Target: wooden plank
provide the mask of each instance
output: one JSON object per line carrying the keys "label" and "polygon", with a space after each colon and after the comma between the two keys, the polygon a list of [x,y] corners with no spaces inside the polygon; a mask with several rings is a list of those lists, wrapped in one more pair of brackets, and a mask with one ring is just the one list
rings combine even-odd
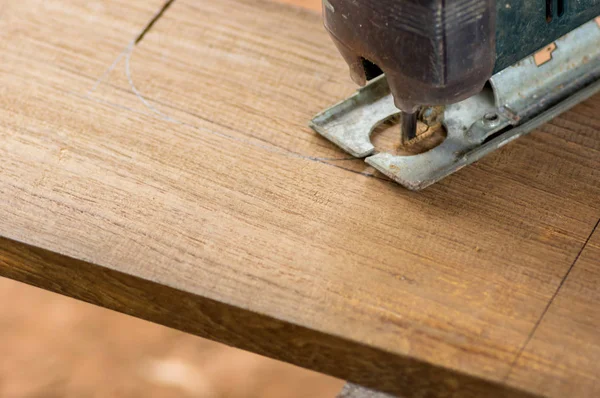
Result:
{"label": "wooden plank", "polygon": [[598,335],[600,328],[600,240],[600,229],[597,224],[595,231],[549,307],[510,374],[510,382],[528,388],[534,387],[546,395],[558,397],[572,396],[591,397],[600,396],[600,339]]}
{"label": "wooden plank", "polygon": [[[372,371],[382,364],[411,373],[403,382],[421,393],[446,395],[450,392],[443,387],[443,383],[455,383],[453,395],[473,397],[481,393],[487,396],[523,397],[531,396],[521,391],[470,377],[412,359],[399,357],[391,353],[382,352],[366,345],[345,341],[340,337],[301,327],[218,301],[151,281],[4,238],[0,238],[0,266],[4,276],[101,306],[119,311],[184,331],[226,343],[246,350],[300,364],[333,374],[348,374],[345,366],[354,363],[357,368]],[[361,377],[351,376],[365,383],[379,382],[369,373]]]}
{"label": "wooden plank", "polygon": [[[120,3],[45,1],[42,11],[29,0],[6,5],[0,20],[0,237],[0,274],[233,345],[404,396],[524,396],[545,391],[542,385],[525,385],[527,392],[516,392],[503,383],[522,347],[584,244],[600,214],[600,142],[597,138],[599,97],[595,97],[537,131],[418,195],[389,182],[359,161],[352,160],[305,127],[312,115],[355,90],[317,14],[262,1],[226,0],[217,2],[176,0],[149,30],[144,29],[161,7],[139,0],[129,2],[127,20],[142,21],[135,31],[119,11]],[[104,13],[93,11],[104,3]]]}

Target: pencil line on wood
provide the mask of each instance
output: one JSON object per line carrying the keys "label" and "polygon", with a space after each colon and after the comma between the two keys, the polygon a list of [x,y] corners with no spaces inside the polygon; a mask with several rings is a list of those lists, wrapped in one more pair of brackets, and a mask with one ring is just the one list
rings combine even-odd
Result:
{"label": "pencil line on wood", "polygon": [[524,351],[532,339],[542,321],[558,294],[580,257],[594,233],[600,224],[600,220],[599,218],[570,266],[549,301],[523,344],[512,362],[509,370],[503,380],[503,382],[507,382],[513,370]]}
{"label": "pencil line on wood", "polygon": [[113,62],[104,72],[94,83],[94,84],[90,90],[88,90],[87,94],[88,96],[95,92],[98,87],[106,78],[116,67],[120,61],[122,57],[126,54],[126,52],[129,47],[129,44],[128,47],[119,53],[119,54]]}
{"label": "pencil line on wood", "polygon": [[[275,153],[280,153],[284,155],[301,158],[318,162],[323,163],[327,161],[333,161],[356,160],[356,158],[347,156],[342,158],[316,157],[303,155],[286,149],[280,148],[270,143],[266,145],[261,145],[253,142],[247,139],[242,139],[223,133],[218,133],[210,129],[206,129],[186,122],[181,121],[162,112],[148,102],[152,99],[147,99],[145,95],[138,89],[133,80],[130,63],[131,56],[135,48],[135,44],[131,43],[125,51],[125,73],[132,92],[147,109],[165,121],[187,126],[210,134],[221,136],[221,137],[248,144]],[[355,173],[370,177],[375,176],[368,173],[357,172]],[[339,167],[345,170],[352,171],[349,169]]]}
{"label": "pencil line on wood", "polygon": [[[341,161],[358,160],[353,157],[332,158],[326,157],[315,157],[302,155],[284,148],[280,148],[272,144],[264,145],[257,144],[245,139],[238,139],[234,137],[197,126],[189,123],[183,122],[171,117],[152,106],[149,102],[157,102],[150,98],[146,98],[137,88],[133,81],[130,64],[130,58],[137,45],[151,29],[154,25],[164,14],[169,7],[173,4],[175,0],[168,0],[155,15],[137,37],[137,38],[130,42],[101,76],[96,81],[85,97],[92,100],[91,95],[103,81],[110,72],[115,69],[121,59],[125,56],[125,72],[128,82],[133,93],[151,113],[155,114],[165,121],[183,125],[199,130],[214,134],[241,142],[273,152],[314,161],[325,164],[367,177],[371,177],[385,181],[388,179],[375,176],[374,174],[357,171],[341,166],[326,163],[329,161]],[[110,101],[105,103],[111,105]]]}
{"label": "pencil line on wood", "polygon": [[139,34],[120,52],[116,58],[112,63],[105,71],[95,82],[91,89],[87,93],[88,97],[91,93],[95,92],[98,87],[106,78],[116,67],[120,61],[122,57],[126,55],[131,52],[131,48],[136,45],[141,41],[154,25],[163,15],[166,11],[172,4],[175,0],[168,0],[147,24]]}
{"label": "pencil line on wood", "polygon": [[[385,182],[391,182],[387,178],[378,176],[367,172],[362,172],[328,162],[335,161],[342,161],[361,160],[353,157],[343,158],[323,158],[306,156],[272,144],[266,145],[261,145],[254,143],[249,140],[235,138],[235,137],[214,131],[186,122],[181,122],[170,118],[163,120],[171,121],[192,128],[196,130],[205,132],[235,141],[261,148],[270,152],[293,157],[304,159],[347,171],[359,175],[369,178],[373,178]],[[89,100],[96,103],[119,109],[137,114],[152,117],[157,117],[156,112],[144,112],[110,102],[102,99],[96,98],[90,95],[80,95],[70,91],[69,94],[80,98]],[[147,100],[161,104],[161,103],[150,98]]]}

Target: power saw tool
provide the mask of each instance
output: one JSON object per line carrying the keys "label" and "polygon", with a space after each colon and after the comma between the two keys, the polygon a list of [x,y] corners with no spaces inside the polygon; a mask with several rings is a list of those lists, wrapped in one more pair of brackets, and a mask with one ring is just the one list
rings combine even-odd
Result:
{"label": "power saw tool", "polygon": [[[349,67],[351,78],[362,87],[352,96],[317,115],[311,122],[311,127],[355,157],[362,158],[373,167],[409,189],[420,190],[532,130],[600,90],[600,0],[323,0],[324,24],[337,48]],[[371,141],[371,134],[379,124],[399,116],[400,126],[398,149],[391,152],[377,152]]]}

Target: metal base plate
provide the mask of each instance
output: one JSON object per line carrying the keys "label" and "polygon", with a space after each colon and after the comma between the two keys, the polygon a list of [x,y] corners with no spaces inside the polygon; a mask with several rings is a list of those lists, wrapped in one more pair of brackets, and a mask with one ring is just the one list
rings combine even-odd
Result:
{"label": "metal base plate", "polygon": [[444,125],[448,137],[438,146],[421,154],[405,156],[382,152],[377,153],[369,138],[378,125],[399,114],[384,76],[375,79],[352,96],[316,116],[309,124],[312,128],[350,154],[358,158],[366,158],[365,162],[405,187],[412,190],[423,189],[513,140],[526,134],[599,91],[600,87],[600,26],[597,21],[590,21],[555,42],[551,49],[549,61],[539,65],[539,57],[533,55],[491,77],[490,84],[480,93],[464,101],[447,106],[444,112]]}

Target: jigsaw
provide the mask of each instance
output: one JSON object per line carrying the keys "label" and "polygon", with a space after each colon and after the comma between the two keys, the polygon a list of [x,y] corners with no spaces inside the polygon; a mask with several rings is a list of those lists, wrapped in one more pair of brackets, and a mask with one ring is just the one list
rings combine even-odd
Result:
{"label": "jigsaw", "polygon": [[[317,115],[311,122],[311,127],[355,157],[364,158],[367,163],[409,189],[418,190],[426,187],[532,130],[600,90],[600,0],[323,0],[324,25],[349,68],[351,78],[362,87],[352,96]],[[398,152],[377,152],[370,139],[371,134],[379,124],[399,116]]]}

